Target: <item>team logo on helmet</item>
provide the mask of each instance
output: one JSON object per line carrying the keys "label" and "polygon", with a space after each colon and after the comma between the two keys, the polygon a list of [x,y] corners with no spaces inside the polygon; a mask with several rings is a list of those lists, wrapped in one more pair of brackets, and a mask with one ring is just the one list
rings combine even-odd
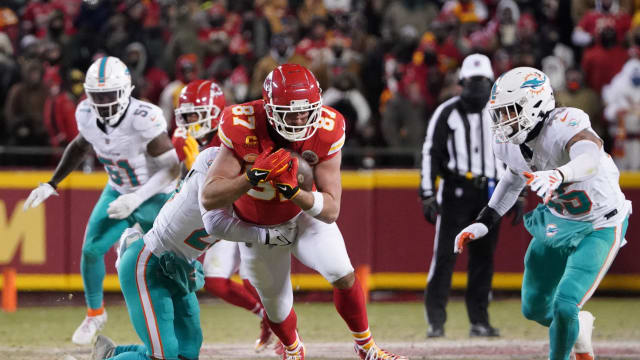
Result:
{"label": "team logo on helmet", "polygon": [[525,78],[525,80],[519,88],[530,88],[532,92],[538,93],[544,90],[543,84],[544,84],[546,80],[546,76],[538,73],[529,73]]}
{"label": "team logo on helmet", "polygon": [[264,90],[267,94],[270,99],[272,96],[272,78],[273,72],[272,72],[268,74],[268,75],[265,79],[263,87],[264,87]]}

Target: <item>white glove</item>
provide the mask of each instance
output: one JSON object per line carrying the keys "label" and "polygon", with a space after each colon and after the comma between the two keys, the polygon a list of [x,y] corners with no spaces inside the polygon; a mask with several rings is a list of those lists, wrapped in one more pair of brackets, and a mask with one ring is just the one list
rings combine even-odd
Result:
{"label": "white glove", "polygon": [[141,205],[143,201],[140,196],[135,193],[131,193],[127,194],[121,195],[118,198],[110,203],[107,210],[108,217],[112,219],[124,219],[128,217],[131,213]]}
{"label": "white glove", "polygon": [[265,245],[280,246],[286,246],[290,245],[295,241],[297,234],[297,224],[294,222],[289,222],[284,224],[277,227],[265,229],[266,231]]}
{"label": "white glove", "polygon": [[486,235],[489,230],[485,224],[481,223],[472,223],[472,224],[463,229],[455,238],[454,243],[454,253],[461,253],[465,245],[471,241],[482,237]]}
{"label": "white glove", "polygon": [[34,208],[41,204],[45,200],[52,195],[59,195],[53,187],[48,183],[40,183],[38,187],[32,191],[23,205],[23,212],[30,208]]}
{"label": "white glove", "polygon": [[532,173],[524,172],[524,176],[528,179],[526,184],[543,199],[544,204],[547,204],[551,198],[555,190],[562,184],[563,178],[562,174],[557,170],[550,170],[546,171],[539,171]]}

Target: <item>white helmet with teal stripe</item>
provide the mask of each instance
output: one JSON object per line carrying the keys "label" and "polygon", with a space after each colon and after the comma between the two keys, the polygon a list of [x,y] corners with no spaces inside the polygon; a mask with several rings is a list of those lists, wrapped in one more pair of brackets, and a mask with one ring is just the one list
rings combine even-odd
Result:
{"label": "white helmet with teal stripe", "polygon": [[548,76],[538,69],[527,67],[517,67],[503,74],[495,82],[490,93],[489,104],[489,110],[492,116],[492,130],[494,135],[499,142],[510,142],[516,144],[522,144],[526,139],[528,134],[549,112],[555,108],[555,101],[553,91]]}
{"label": "white helmet with teal stripe", "polygon": [[126,65],[119,59],[115,57],[102,57],[95,61],[89,68],[85,77],[84,89],[90,104],[99,121],[106,125],[113,126],[117,125],[120,117],[127,108],[133,87],[131,84],[131,75]]}

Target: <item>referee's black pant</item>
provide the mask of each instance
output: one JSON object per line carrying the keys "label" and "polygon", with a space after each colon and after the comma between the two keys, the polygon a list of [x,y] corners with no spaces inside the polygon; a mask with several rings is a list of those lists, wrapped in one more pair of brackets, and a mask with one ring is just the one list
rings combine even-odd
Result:
{"label": "referee's black pant", "polygon": [[[425,305],[429,324],[435,327],[442,327],[446,320],[446,307],[450,290],[453,270],[457,256],[453,251],[455,237],[464,228],[473,222],[481,210],[488,202],[487,185],[479,186],[471,181],[454,178],[455,179],[444,179],[441,210],[436,223],[436,233],[434,241],[434,253],[429,270],[427,286],[425,290]],[[488,307],[493,275],[493,257],[498,237],[499,223],[485,237],[471,242],[466,246],[464,251],[468,253],[468,278],[465,298],[468,316],[471,324],[489,325]]]}

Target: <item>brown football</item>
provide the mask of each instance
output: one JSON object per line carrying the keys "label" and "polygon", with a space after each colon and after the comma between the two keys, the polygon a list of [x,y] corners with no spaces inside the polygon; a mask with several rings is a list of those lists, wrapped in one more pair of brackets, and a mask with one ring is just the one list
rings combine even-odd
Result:
{"label": "brown football", "polygon": [[297,175],[299,186],[302,189],[308,191],[312,191],[314,179],[313,174],[313,169],[305,159],[299,154],[295,152],[291,152],[291,155],[298,158],[298,170]]}

